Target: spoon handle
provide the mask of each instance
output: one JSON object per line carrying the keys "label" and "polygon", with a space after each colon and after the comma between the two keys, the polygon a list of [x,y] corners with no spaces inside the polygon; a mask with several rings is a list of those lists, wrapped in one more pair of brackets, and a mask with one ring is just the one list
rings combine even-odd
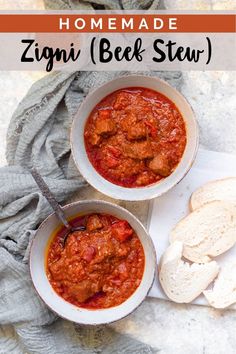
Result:
{"label": "spoon handle", "polygon": [[55,213],[59,219],[64,225],[69,231],[72,228],[66,219],[65,214],[62,208],[53,195],[50,190],[48,186],[45,182],[42,177],[34,167],[32,170],[31,168],[31,174],[37,184],[43,195],[47,200],[51,206]]}

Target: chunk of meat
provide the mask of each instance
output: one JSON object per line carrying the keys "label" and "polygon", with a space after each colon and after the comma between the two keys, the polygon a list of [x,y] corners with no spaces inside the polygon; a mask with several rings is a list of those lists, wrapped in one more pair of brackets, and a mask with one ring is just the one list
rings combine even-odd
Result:
{"label": "chunk of meat", "polygon": [[130,237],[133,235],[133,231],[128,222],[123,220],[123,221],[116,222],[116,223],[112,225],[112,233],[115,238],[120,242],[124,242],[125,241]]}
{"label": "chunk of meat", "polygon": [[116,130],[116,126],[114,121],[112,119],[108,118],[109,119],[100,119],[96,121],[96,125],[95,130],[98,135],[110,135],[115,134]]}
{"label": "chunk of meat", "polygon": [[122,117],[119,123],[123,131],[124,130],[126,132],[133,126],[137,124],[137,117],[135,113],[131,112],[126,112]]}
{"label": "chunk of meat", "polygon": [[139,142],[136,142],[124,145],[124,154],[128,157],[140,160],[151,158],[153,157],[153,153],[151,145],[148,141],[143,141]]}
{"label": "chunk of meat", "polygon": [[88,138],[89,141],[91,145],[95,146],[99,145],[99,144],[101,140],[101,137],[96,133],[94,132],[90,134]]}
{"label": "chunk of meat", "polygon": [[96,253],[96,249],[92,246],[88,246],[84,251],[82,257],[83,259],[89,263],[90,262],[95,258]]}
{"label": "chunk of meat", "polygon": [[[105,243],[101,246],[103,247],[99,249],[98,254],[96,259],[96,263],[101,263],[105,261],[107,259],[114,257],[116,253],[116,250],[112,242],[110,241],[108,241],[105,245]],[[105,270],[105,265],[104,268]]]}
{"label": "chunk of meat", "polygon": [[161,154],[157,154],[148,164],[148,167],[156,174],[158,174],[164,177],[169,176],[171,173],[171,169],[170,164],[168,158]]}
{"label": "chunk of meat", "polygon": [[114,104],[114,109],[117,110],[121,110],[126,108],[131,102],[133,97],[132,96],[132,95],[127,92],[122,92],[118,94]]}
{"label": "chunk of meat", "polygon": [[76,284],[70,285],[70,287],[68,287],[68,295],[73,296],[77,301],[82,303],[87,300],[101,290],[101,287],[98,282],[92,282],[89,280],[84,280]]}
{"label": "chunk of meat", "polygon": [[99,215],[91,215],[90,217],[89,215],[86,225],[87,232],[88,230],[89,232],[97,230],[102,228],[103,226],[103,225],[99,217],[97,216]]}
{"label": "chunk of meat", "polygon": [[130,125],[127,132],[128,134],[128,139],[132,140],[136,140],[140,139],[145,138],[147,134],[147,130],[146,125],[142,122],[140,122],[134,125],[135,126]]}
{"label": "chunk of meat", "polygon": [[110,111],[108,110],[103,110],[105,111],[100,111],[95,123],[95,133],[98,135],[111,135],[116,133],[116,126],[115,121],[111,118]]}

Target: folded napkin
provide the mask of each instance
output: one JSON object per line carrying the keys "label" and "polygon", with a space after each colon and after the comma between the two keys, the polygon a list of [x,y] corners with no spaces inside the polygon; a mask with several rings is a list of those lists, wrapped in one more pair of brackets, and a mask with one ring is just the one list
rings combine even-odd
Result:
{"label": "folded napkin", "polygon": [[[64,320],[60,319],[47,308],[37,295],[30,279],[28,265],[29,249],[31,241],[39,224],[52,211],[46,200],[41,194],[28,170],[33,166],[41,173],[58,201],[63,203],[86,184],[75,167],[71,158],[69,139],[69,129],[71,125],[72,119],[80,104],[91,88],[95,88],[114,77],[128,74],[117,72],[96,72],[70,73],[58,72],[49,75],[34,84],[13,115],[9,126],[7,140],[7,156],[8,166],[0,168],[0,353],[56,353],[110,353],[135,354],[156,353],[156,349],[125,335],[121,336],[108,327],[100,326],[95,328],[81,327]],[[127,1],[100,0],[88,1],[62,0],[53,1],[45,0],[47,7],[56,9],[95,8],[99,6],[106,9],[121,8],[156,8],[159,1]],[[180,87],[182,75],[178,72],[168,73],[153,73],[145,73],[151,75],[156,75],[170,81],[172,85]]]}

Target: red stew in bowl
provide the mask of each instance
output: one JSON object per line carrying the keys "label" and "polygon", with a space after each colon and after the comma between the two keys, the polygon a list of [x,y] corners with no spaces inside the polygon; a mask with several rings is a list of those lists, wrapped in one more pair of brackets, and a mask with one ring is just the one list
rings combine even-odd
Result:
{"label": "red stew in bowl", "polygon": [[109,95],[96,105],[89,117],[86,124],[84,134],[85,145],[88,157],[90,161],[98,173],[106,179],[114,184],[126,187],[142,187],[155,183],[168,176],[172,173],[180,161],[185,149],[186,143],[186,131],[184,119],[173,102],[160,93],[146,88],[133,87],[118,90]]}
{"label": "red stew in bowl", "polygon": [[130,297],[139,286],[143,276],[145,261],[143,247],[138,237],[127,221],[119,219],[113,216],[104,214],[92,214],[78,217],[71,221],[73,225],[86,227],[84,231],[76,231],[69,235],[63,248],[63,236],[66,230],[62,227],[53,238],[49,246],[46,265],[46,271],[50,283],[59,296],[67,301],[77,306],[90,309],[100,309],[107,308],[119,305]]}

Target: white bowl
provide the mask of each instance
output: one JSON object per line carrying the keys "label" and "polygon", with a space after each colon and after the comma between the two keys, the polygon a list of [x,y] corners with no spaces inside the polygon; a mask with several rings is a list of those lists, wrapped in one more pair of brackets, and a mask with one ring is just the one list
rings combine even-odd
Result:
{"label": "white bowl", "polygon": [[[179,92],[164,81],[158,78],[138,75],[130,76],[123,76],[108,82],[92,92],[85,98],[76,115],[73,122],[71,132],[71,147],[74,160],[82,176],[95,188],[104,194],[116,199],[134,201],[151,199],[159,196],[171,189],[174,186],[184,177],[191,167],[195,158],[197,150],[199,137],[198,134],[198,128],[194,113],[190,105],[183,96]],[[131,188],[127,188],[113,184],[101,176],[95,169],[89,160],[86,151],[84,141],[84,130],[86,122],[92,110],[104,97],[117,90],[129,87],[143,87],[152,89],[161,93],[170,99],[176,106],[182,115],[186,125],[187,141],[184,153],[180,162],[172,174],[158,182],[145,187]]]}
{"label": "white bowl", "polygon": [[145,260],[145,264],[143,277],[139,286],[136,290],[126,301],[119,305],[108,309],[91,310],[78,307],[66,301],[56,293],[50,284],[45,271],[46,252],[50,236],[58,227],[60,223],[54,213],[49,216],[40,226],[32,243],[30,255],[30,271],[32,280],[36,290],[41,298],[48,306],[52,310],[60,316],[71,321],[81,324],[92,325],[106,324],[120,319],[126,316],[138,307],[145,298],[149,291],[154,280],[156,265],[156,256],[154,247],[151,239],[147,232],[139,220],[124,208],[107,202],[95,200],[93,201],[86,201],[76,202],[68,205],[63,208],[68,218],[74,217],[80,214],[86,214],[96,212],[106,213],[128,221],[131,226],[135,231],[141,242],[144,250]]}

